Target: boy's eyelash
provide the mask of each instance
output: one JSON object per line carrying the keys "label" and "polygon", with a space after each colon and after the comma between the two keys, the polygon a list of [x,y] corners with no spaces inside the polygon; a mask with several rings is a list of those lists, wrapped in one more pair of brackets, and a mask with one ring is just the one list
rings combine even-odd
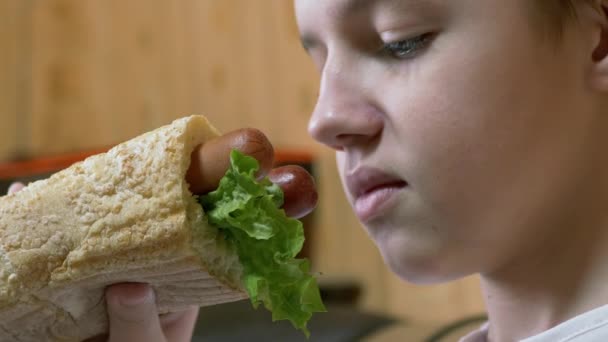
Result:
{"label": "boy's eyelash", "polygon": [[400,59],[405,59],[413,57],[423,48],[426,47],[433,37],[433,35],[429,33],[421,35],[415,37],[395,42],[385,43],[382,48],[382,52],[393,58]]}

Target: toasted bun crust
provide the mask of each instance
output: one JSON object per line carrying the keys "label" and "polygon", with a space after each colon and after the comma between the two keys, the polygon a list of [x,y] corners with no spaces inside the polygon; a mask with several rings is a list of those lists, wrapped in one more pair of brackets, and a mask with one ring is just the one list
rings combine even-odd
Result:
{"label": "toasted bun crust", "polygon": [[189,116],[116,146],[107,153],[93,156],[62,171],[45,180],[33,183],[17,193],[0,198],[0,341],[78,341],[107,331],[104,292],[105,286],[120,282],[143,282],[151,284],[156,293],[160,313],[176,311],[190,305],[209,305],[246,298],[239,280],[242,269],[235,252],[207,222],[202,209],[188,188],[185,178],[190,162],[190,155],[195,147],[219,135],[203,116]]}

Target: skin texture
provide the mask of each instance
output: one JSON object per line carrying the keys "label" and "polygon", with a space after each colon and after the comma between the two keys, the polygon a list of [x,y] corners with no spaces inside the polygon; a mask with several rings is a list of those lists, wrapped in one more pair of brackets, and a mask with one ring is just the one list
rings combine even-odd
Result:
{"label": "skin texture", "polygon": [[[444,282],[477,273],[481,275],[491,323],[490,335],[493,341],[511,341],[538,333],[574,316],[608,302],[608,294],[603,288],[608,279],[604,265],[608,258],[608,219],[605,208],[608,198],[608,162],[605,151],[608,141],[606,35],[606,18],[598,2],[580,2],[577,22],[565,27],[558,42],[550,41],[531,20],[529,0],[499,1],[333,0],[321,1],[295,0],[295,8],[303,44],[320,72],[321,83],[318,101],[309,124],[309,132],[318,141],[336,150],[338,169],[343,180],[362,167],[372,167],[408,183],[392,195],[390,204],[362,224],[392,270],[404,280],[420,284]],[[415,49],[385,50],[385,45],[423,35]],[[354,207],[355,198],[347,188],[346,196]]]}

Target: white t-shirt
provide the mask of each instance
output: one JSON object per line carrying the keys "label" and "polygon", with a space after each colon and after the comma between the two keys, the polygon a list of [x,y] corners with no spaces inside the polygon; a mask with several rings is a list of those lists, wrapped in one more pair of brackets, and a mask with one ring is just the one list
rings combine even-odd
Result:
{"label": "white t-shirt", "polygon": [[[606,305],[575,317],[552,328],[538,335],[521,340],[520,342],[608,342],[608,305]],[[485,324],[481,329],[470,334],[461,339],[460,342],[487,342],[488,324]]]}

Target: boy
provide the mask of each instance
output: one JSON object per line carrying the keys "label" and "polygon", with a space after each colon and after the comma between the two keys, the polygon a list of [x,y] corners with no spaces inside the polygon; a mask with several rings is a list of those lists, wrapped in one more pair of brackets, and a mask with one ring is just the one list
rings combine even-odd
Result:
{"label": "boy", "polygon": [[[322,0],[294,0],[303,43],[321,72],[320,96],[310,123],[310,133],[319,141],[336,149],[339,169],[349,201],[392,270],[406,280],[418,283],[442,282],[477,273],[481,275],[490,323],[462,341],[608,341],[608,266],[608,213],[608,156],[603,149],[608,145],[608,21],[605,14],[608,1],[598,0]],[[186,341],[191,333],[196,310],[174,319],[181,333],[164,339],[149,289],[142,286],[108,293],[111,341],[153,340],[149,332],[156,332],[154,341]],[[119,296],[126,295],[132,305],[126,308],[117,305]]]}
{"label": "boy", "polygon": [[403,279],[416,283],[444,282],[476,273],[480,273],[490,322],[462,341],[608,341],[608,233],[608,133],[608,33],[606,11],[608,1],[516,0],[330,0],[322,1],[296,0],[296,13],[303,43],[321,73],[320,95],[308,129],[315,139],[337,150],[338,168],[350,203],[391,269]]}

